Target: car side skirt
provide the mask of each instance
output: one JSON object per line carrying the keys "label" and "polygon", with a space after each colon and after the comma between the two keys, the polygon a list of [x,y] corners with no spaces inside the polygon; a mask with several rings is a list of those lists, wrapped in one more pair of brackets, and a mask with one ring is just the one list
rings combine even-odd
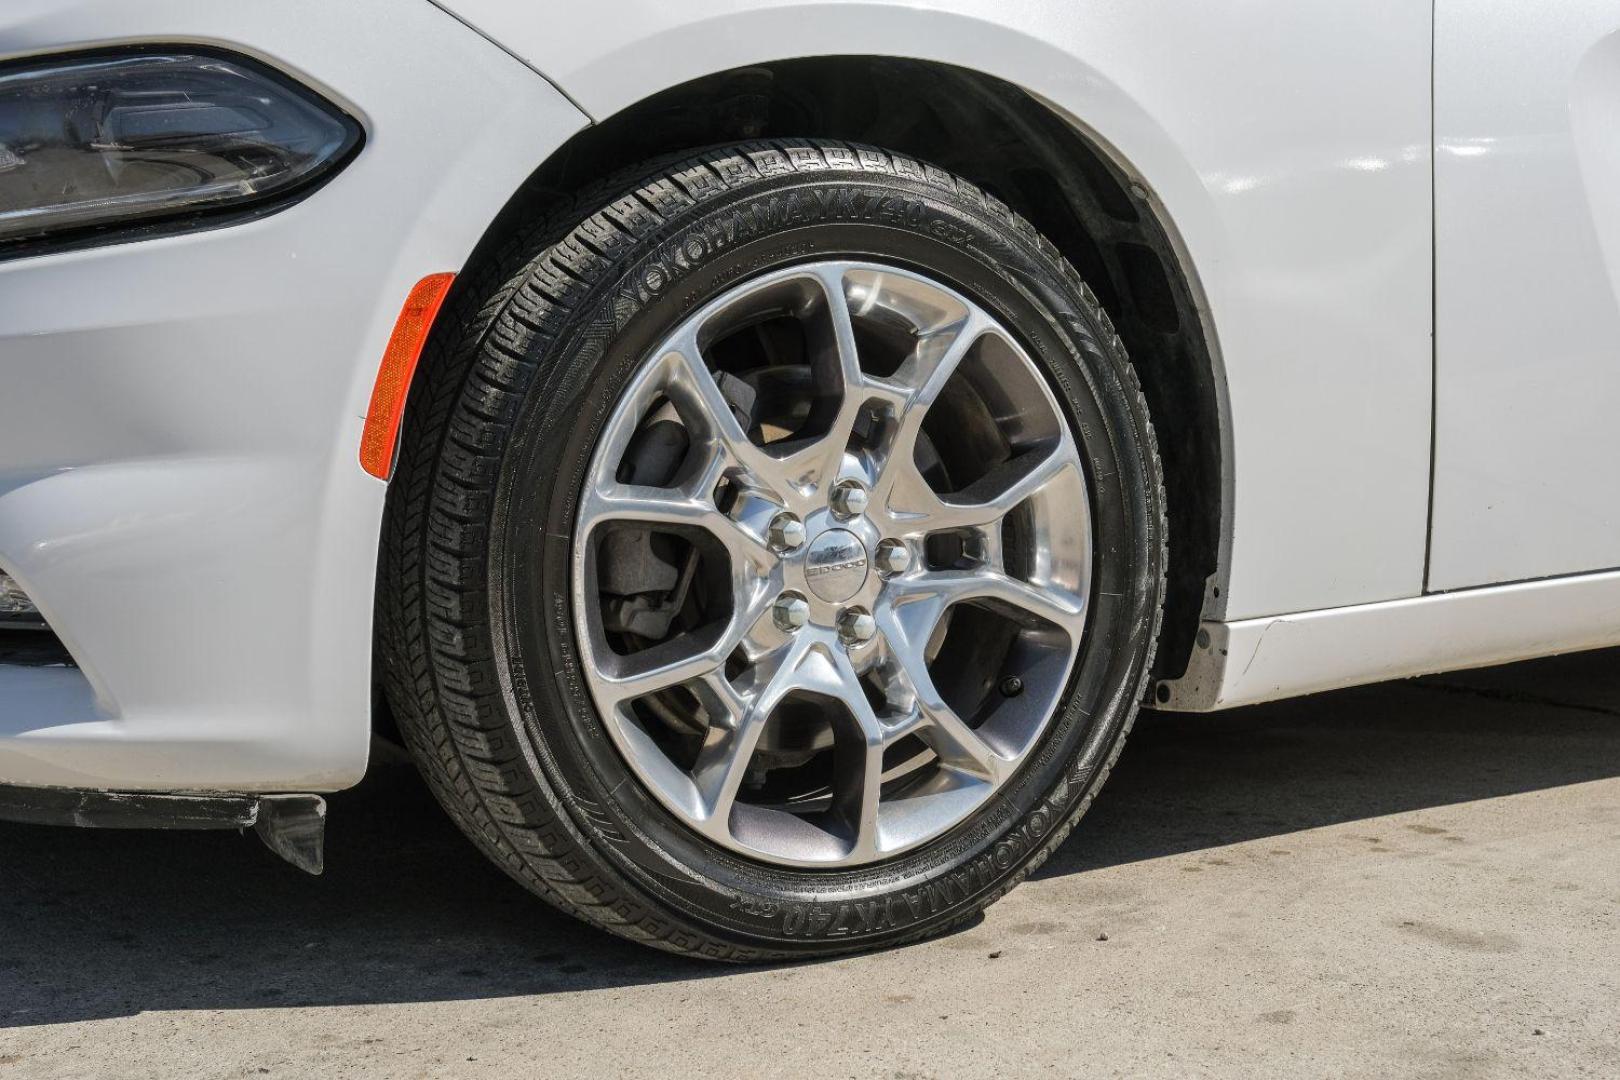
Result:
{"label": "car side skirt", "polygon": [[1158,683],[1152,705],[1168,710],[1210,711],[1385,680],[1509,662],[1620,644],[1620,570],[1458,591],[1415,598],[1228,622],[1204,622],[1188,670],[1182,678]]}

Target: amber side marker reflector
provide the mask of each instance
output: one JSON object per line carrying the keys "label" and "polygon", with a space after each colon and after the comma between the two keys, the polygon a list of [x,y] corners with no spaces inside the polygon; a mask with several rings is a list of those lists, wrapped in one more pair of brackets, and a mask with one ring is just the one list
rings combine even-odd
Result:
{"label": "amber side marker reflector", "polygon": [[424,277],[410,291],[390,337],[380,366],[364,424],[359,456],[362,467],[373,476],[386,480],[391,474],[398,434],[412,378],[433,322],[455,277],[454,273],[440,273]]}

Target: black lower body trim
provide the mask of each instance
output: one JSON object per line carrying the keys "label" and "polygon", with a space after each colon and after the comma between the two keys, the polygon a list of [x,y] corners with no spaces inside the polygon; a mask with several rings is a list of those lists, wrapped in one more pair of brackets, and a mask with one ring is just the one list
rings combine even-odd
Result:
{"label": "black lower body trim", "polygon": [[100,828],[159,829],[253,829],[272,851],[308,873],[321,874],[323,867],[325,801],[315,794],[273,794],[119,792],[115,791],[0,785],[0,820],[32,824]]}

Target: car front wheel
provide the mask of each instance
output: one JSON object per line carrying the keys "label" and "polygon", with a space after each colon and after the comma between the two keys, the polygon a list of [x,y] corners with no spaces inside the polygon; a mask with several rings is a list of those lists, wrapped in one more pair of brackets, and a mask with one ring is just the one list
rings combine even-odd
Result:
{"label": "car front wheel", "polygon": [[577,211],[512,241],[505,257],[460,283],[415,387],[386,526],[379,612],[386,685],[405,737],[436,793],[463,828],[512,876],[548,900],[615,933],[673,950],[736,960],[803,956],[884,946],[936,933],[970,918],[1041,862],[1089,804],[1120,747],[1147,678],[1163,592],[1164,500],[1149,418],[1128,360],[1095,299],[1050,244],[993,198],[935,168],[871,147],[814,142],[738,144],[626,177]]}

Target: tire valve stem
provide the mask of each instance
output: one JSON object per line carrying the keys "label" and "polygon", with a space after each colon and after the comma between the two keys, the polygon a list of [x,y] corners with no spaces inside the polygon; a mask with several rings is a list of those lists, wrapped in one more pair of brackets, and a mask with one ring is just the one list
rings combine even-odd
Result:
{"label": "tire valve stem", "polygon": [[1004,678],[999,685],[999,691],[1003,697],[1008,698],[1018,697],[1023,691],[1024,687],[1021,677],[1014,675]]}

